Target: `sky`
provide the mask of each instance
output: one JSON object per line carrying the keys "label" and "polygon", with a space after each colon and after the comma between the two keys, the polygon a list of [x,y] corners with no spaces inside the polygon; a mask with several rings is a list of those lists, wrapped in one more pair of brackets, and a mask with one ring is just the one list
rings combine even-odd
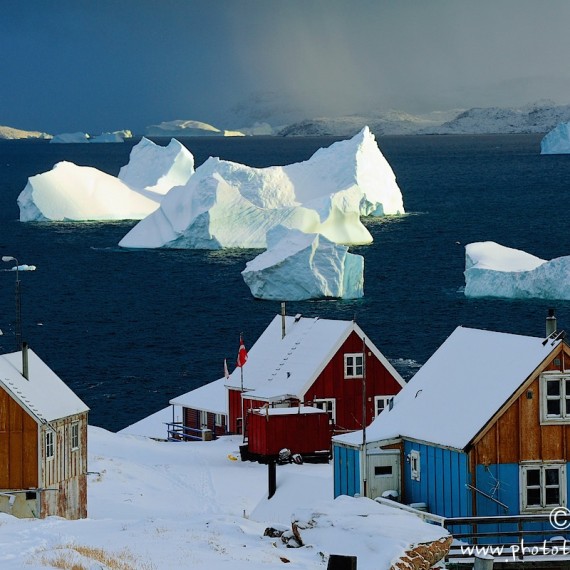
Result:
{"label": "sky", "polygon": [[3,0],[0,42],[0,125],[56,133],[82,131],[93,134],[127,128],[140,135],[148,125],[178,119],[203,121],[224,129],[251,125],[254,120],[291,121],[318,116],[376,112],[393,109],[414,113],[488,106],[518,106],[547,98],[561,105],[570,103],[570,68],[567,63],[570,41],[566,26],[570,20],[570,3],[565,0],[97,0],[28,0]]}

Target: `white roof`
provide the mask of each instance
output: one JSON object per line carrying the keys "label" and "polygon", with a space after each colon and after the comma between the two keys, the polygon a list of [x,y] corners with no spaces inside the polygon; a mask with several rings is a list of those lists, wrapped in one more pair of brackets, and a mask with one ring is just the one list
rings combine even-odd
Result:
{"label": "white roof", "polygon": [[188,408],[196,409],[218,414],[228,414],[227,393],[225,386],[226,378],[221,378],[170,400],[169,403],[173,405],[179,405]]}
{"label": "white roof", "polygon": [[28,349],[28,380],[22,374],[22,352],[0,355],[0,385],[4,387],[13,398],[17,401],[39,421],[53,421],[90,410],[76,395],[32,350]]}
{"label": "white roof", "polygon": [[[282,339],[282,316],[277,315],[248,352],[248,359],[243,368],[243,390],[253,391],[252,398],[264,400],[271,400],[282,396],[302,398],[326,365],[339,349],[352,331],[356,331],[359,336],[365,336],[362,330],[352,321],[347,321],[300,317],[285,317],[285,337]],[[401,385],[406,384],[398,373],[367,337],[367,346]],[[226,383],[230,387],[241,388],[240,368],[235,368]]]}
{"label": "white roof", "polygon": [[327,412],[321,409],[309,406],[297,406],[299,407],[276,408],[262,408],[253,410],[255,414],[272,416],[285,415],[291,415],[322,414],[326,414]]}
{"label": "white roof", "polygon": [[[366,430],[367,442],[380,441],[401,437],[429,442],[461,450],[465,448],[509,398],[562,341],[542,343],[544,339],[489,331],[458,327],[440,347],[394,399],[392,409],[384,410]],[[362,442],[362,431],[336,436],[333,441],[355,445]]]}

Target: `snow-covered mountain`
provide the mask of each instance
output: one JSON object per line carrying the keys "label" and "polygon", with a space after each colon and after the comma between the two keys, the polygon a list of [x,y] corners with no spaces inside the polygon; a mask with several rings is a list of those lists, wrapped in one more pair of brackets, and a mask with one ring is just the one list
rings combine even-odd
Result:
{"label": "snow-covered mountain", "polygon": [[518,108],[507,108],[493,107],[443,111],[420,115],[413,115],[405,112],[393,111],[371,115],[353,115],[341,117],[321,117],[305,120],[289,125],[277,133],[283,136],[352,136],[365,125],[369,126],[371,131],[377,135],[448,134],[499,134],[522,133],[546,133],[562,122],[570,122],[570,105],[557,106],[552,101],[541,101]]}

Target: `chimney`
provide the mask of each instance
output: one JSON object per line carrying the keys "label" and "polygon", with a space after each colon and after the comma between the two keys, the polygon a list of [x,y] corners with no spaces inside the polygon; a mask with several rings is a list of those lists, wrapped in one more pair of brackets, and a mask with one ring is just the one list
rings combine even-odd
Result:
{"label": "chimney", "polygon": [[282,327],[282,339],[285,337],[286,333],[286,315],[285,302],[281,302],[281,307]]}
{"label": "chimney", "polygon": [[548,315],[546,319],[546,336],[548,337],[552,334],[557,331],[557,320],[555,316],[555,309],[551,307],[548,311]]}
{"label": "chimney", "polygon": [[28,357],[28,343],[24,341],[23,343],[22,341],[22,373],[23,377],[27,380],[29,380]]}

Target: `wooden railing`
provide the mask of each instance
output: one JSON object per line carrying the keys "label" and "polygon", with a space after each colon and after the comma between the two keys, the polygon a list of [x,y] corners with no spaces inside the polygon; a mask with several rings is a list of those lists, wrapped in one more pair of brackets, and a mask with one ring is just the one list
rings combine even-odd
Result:
{"label": "wooden railing", "polygon": [[549,514],[478,517],[445,517],[433,514],[384,498],[378,497],[375,502],[412,513],[429,523],[444,527],[455,539],[446,560],[449,564],[458,563],[480,557],[489,556],[511,562],[544,562],[564,559],[570,561],[570,511],[557,514],[553,525]]}
{"label": "wooden railing", "polygon": [[459,517],[445,518],[443,525],[455,539],[447,559],[472,558],[478,554],[504,558],[514,561],[537,559],[570,558],[570,528],[564,528],[566,524],[570,525],[570,514],[563,514],[557,517],[556,522],[560,526],[556,528],[551,523],[551,518],[549,514],[496,516],[486,517]]}
{"label": "wooden railing", "polygon": [[213,430],[207,430],[208,434],[205,434],[205,430],[197,428],[193,428],[186,426],[181,422],[166,422],[168,438],[167,436],[168,441],[200,441],[217,439]]}

